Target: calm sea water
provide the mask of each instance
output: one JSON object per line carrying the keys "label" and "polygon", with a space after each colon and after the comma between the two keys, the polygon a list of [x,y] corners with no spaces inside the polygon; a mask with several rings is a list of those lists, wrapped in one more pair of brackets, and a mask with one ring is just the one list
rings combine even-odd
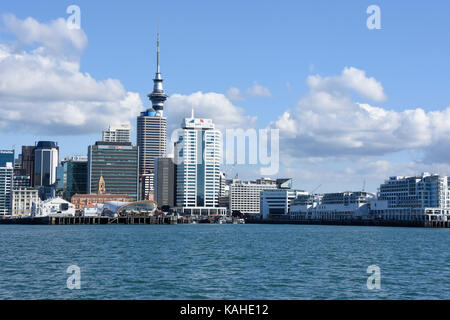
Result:
{"label": "calm sea water", "polygon": [[[423,229],[366,227],[275,225],[204,225],[80,226],[30,226],[0,225],[1,252],[0,259],[0,299],[450,299],[450,229]],[[367,266],[376,264],[381,268],[381,290],[367,290]],[[68,290],[66,283],[68,276],[67,267],[75,264],[81,269],[81,290]]]}

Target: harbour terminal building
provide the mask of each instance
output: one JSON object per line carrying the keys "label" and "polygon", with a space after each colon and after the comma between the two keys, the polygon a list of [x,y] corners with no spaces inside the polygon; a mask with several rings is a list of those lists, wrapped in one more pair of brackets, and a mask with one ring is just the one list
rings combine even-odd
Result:
{"label": "harbour terminal building", "polygon": [[398,176],[389,177],[384,183],[380,185],[377,198],[370,202],[370,209],[371,213],[375,218],[384,220],[407,221],[450,221],[450,188],[448,176],[426,173],[421,175],[412,177]]}
{"label": "harbour terminal building", "polygon": [[327,220],[349,220],[358,217],[368,217],[370,208],[369,203],[370,199],[376,198],[374,194],[361,191],[345,191],[347,192],[332,193],[328,193],[317,195],[311,195],[309,194],[301,195],[292,201],[291,205],[290,216],[293,219],[304,219]]}
{"label": "harbour terminal building", "polygon": [[[419,176],[394,176],[387,179],[380,186],[377,194],[360,191],[350,191],[338,193],[327,193],[319,195],[311,195],[307,193],[300,194],[290,201],[288,213],[280,209],[279,213],[272,203],[272,210],[263,205],[261,214],[263,218],[276,218],[281,216],[293,220],[325,220],[334,221],[355,219],[360,220],[407,221],[450,221],[450,187],[448,177],[444,175],[424,173]],[[270,204],[269,200],[273,203],[278,202],[283,203],[281,199],[267,199],[273,190],[262,192],[262,200]]]}

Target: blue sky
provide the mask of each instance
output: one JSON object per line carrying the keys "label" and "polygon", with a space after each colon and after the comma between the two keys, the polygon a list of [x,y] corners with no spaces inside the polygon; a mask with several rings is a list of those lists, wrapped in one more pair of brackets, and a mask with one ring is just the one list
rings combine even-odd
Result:
{"label": "blue sky", "polygon": [[[349,99],[399,113],[420,108],[425,112],[444,111],[450,104],[450,37],[449,1],[434,1],[432,6],[426,1],[173,1],[16,1],[0,3],[0,14],[12,14],[20,21],[30,16],[43,25],[59,18],[67,19],[66,9],[71,3],[81,7],[81,26],[87,38],[86,46],[79,54],[80,73],[88,73],[95,80],[117,79],[126,91],[139,93],[144,108],[150,106],[146,96],[151,89],[155,66],[155,39],[156,27],[159,22],[161,35],[161,69],[165,80],[164,87],[168,95],[179,94],[186,97],[196,92],[225,94],[232,87],[244,92],[256,83],[270,91],[270,96],[255,95],[232,103],[243,111],[243,115],[256,118],[253,127],[260,128],[268,126],[288,110],[293,110],[304,97],[311,93],[311,87],[307,83],[308,76],[338,77],[346,67],[364,71],[367,78],[374,78],[380,84],[387,98],[367,101],[359,89],[345,91]],[[320,191],[329,191],[360,188],[365,178],[368,190],[375,191],[377,185],[389,174],[403,175],[418,173],[422,170],[448,171],[445,154],[438,160],[430,159],[430,150],[446,143],[446,131],[440,128],[429,140],[416,144],[403,148],[382,148],[378,151],[376,142],[362,141],[371,148],[355,148],[362,151],[341,154],[323,154],[314,151],[310,155],[280,150],[281,157],[290,158],[291,162],[283,164],[279,175],[294,175],[297,187],[310,189],[326,180],[325,186]],[[67,130],[62,128],[54,133],[50,131],[8,128],[1,131],[0,149],[9,149],[13,145],[33,144],[37,140],[49,139],[59,141],[62,156],[73,154],[85,154],[88,146],[100,137],[102,126],[96,133],[91,130]],[[376,3],[381,9],[381,30],[369,30],[366,26],[366,7]],[[0,43],[11,43],[17,36],[0,23]],[[300,149],[305,135],[297,132],[290,143],[297,143]],[[24,50],[31,50],[41,44],[23,45]],[[39,117],[39,111],[29,110],[30,117]],[[375,173],[365,174],[361,172],[372,168]],[[318,148],[327,148],[326,144],[316,144]],[[174,109],[167,113],[179,115]],[[249,176],[258,174],[250,170]],[[319,134],[313,130],[310,135]],[[445,117],[439,115],[431,119]]]}

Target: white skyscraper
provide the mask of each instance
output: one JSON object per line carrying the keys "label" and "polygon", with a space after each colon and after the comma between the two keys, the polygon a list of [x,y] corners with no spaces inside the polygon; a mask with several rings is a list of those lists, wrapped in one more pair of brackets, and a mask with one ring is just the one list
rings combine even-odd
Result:
{"label": "white skyscraper", "polygon": [[131,131],[131,127],[129,123],[121,123],[123,124],[115,125],[110,125],[108,129],[104,130],[103,131],[102,137],[102,141],[107,142],[130,142]]}
{"label": "white skyscraper", "polygon": [[5,166],[0,167],[0,216],[11,215],[11,197],[13,182],[13,170],[14,170],[12,162],[7,162]]}
{"label": "white skyscraper", "polygon": [[220,167],[222,156],[222,145],[221,132],[215,129],[214,125],[211,119],[205,119],[195,118],[193,112],[191,118],[186,118],[182,124],[182,128],[179,132],[178,139],[175,144],[174,153],[175,162],[177,166],[176,173],[176,199],[177,207],[182,208],[183,213],[192,214],[202,214],[221,213],[227,209],[223,208],[219,208],[220,182]]}
{"label": "white skyscraper", "polygon": [[166,156],[166,133],[167,119],[163,115],[163,111],[164,103],[168,96],[164,92],[162,83],[163,81],[160,71],[159,56],[159,36],[158,34],[157,47],[157,72],[153,80],[154,84],[153,91],[148,96],[152,103],[152,107],[141,113],[137,118],[137,144],[139,148],[140,188],[140,198],[145,199],[152,199],[154,191],[154,182],[155,158]]}

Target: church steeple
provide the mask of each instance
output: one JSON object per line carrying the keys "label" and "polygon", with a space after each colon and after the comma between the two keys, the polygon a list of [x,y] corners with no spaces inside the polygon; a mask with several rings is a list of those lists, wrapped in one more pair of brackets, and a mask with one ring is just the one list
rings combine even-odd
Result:
{"label": "church steeple", "polygon": [[106,186],[105,182],[103,178],[103,176],[100,176],[98,183],[98,189],[97,194],[101,195],[106,193]]}
{"label": "church steeple", "polygon": [[163,111],[164,103],[168,96],[164,92],[162,83],[163,81],[160,70],[160,59],[159,38],[159,31],[157,34],[157,68],[155,76],[153,80],[154,84],[153,91],[147,95],[152,103],[152,106],[158,116],[163,116]]}

